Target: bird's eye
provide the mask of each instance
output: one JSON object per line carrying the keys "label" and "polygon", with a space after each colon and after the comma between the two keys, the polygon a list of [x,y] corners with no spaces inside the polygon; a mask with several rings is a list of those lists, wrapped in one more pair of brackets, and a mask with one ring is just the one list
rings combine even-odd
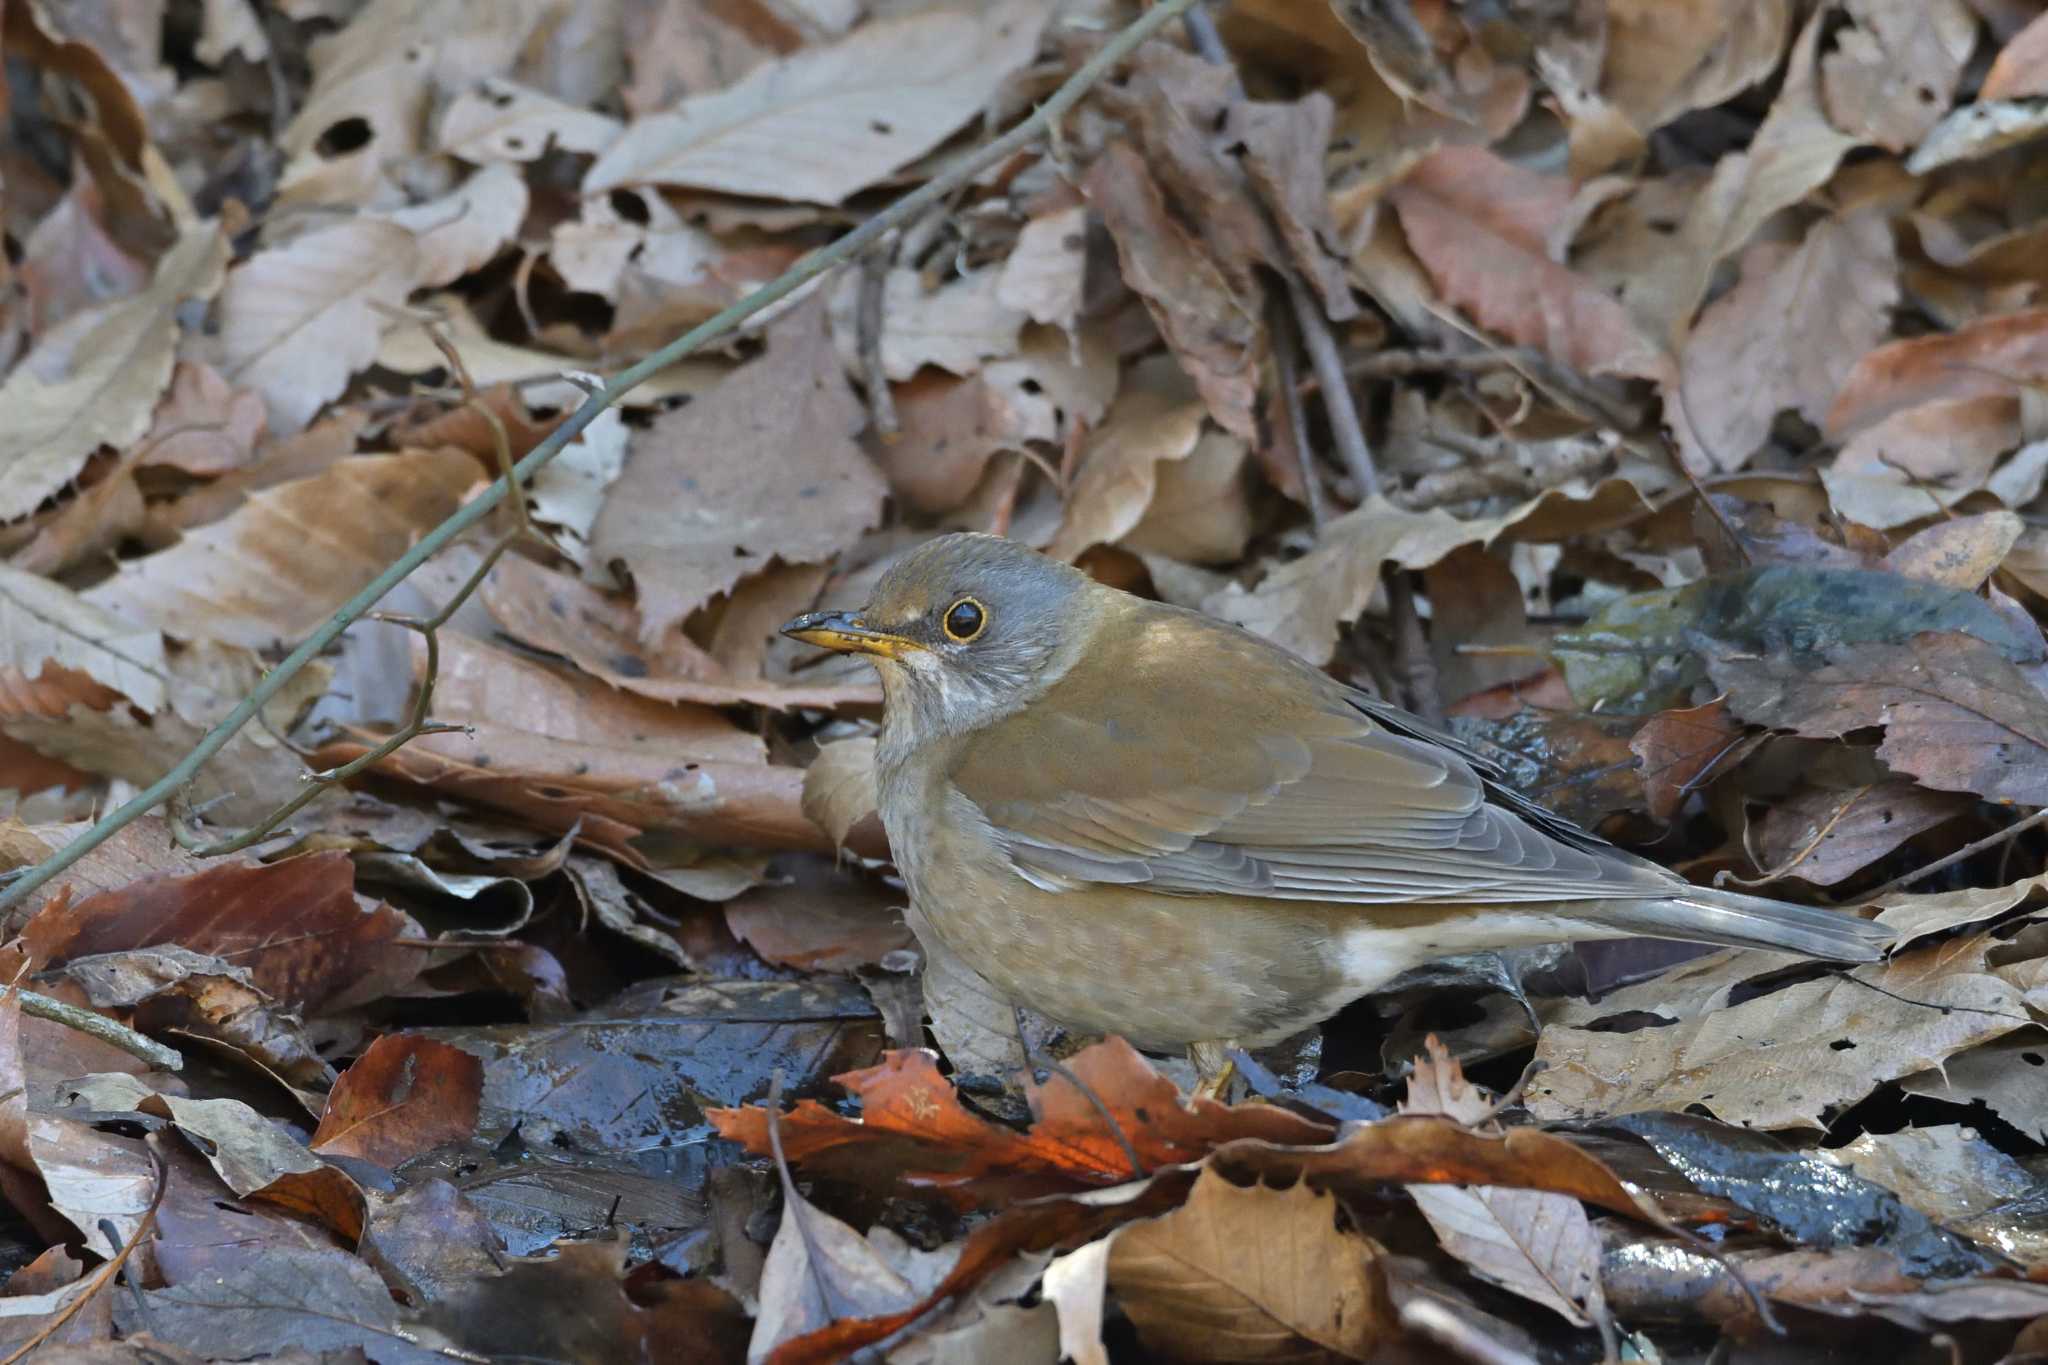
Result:
{"label": "bird's eye", "polygon": [[947,610],[942,621],[943,630],[949,639],[958,643],[969,643],[979,637],[987,626],[987,613],[980,603],[972,597],[963,597],[954,602]]}

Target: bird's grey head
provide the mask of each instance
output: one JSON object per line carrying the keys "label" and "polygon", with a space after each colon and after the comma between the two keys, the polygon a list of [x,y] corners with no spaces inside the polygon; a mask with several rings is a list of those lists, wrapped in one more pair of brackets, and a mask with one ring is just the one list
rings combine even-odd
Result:
{"label": "bird's grey head", "polygon": [[1084,574],[1017,543],[990,535],[961,533],[935,539],[906,554],[885,573],[860,612],[815,612],[784,625],[784,634],[829,648],[871,655],[881,675],[890,730],[899,738],[915,741],[976,729],[1012,713],[1040,694],[1063,670],[1062,640],[1072,633],[1062,628],[1093,583]]}

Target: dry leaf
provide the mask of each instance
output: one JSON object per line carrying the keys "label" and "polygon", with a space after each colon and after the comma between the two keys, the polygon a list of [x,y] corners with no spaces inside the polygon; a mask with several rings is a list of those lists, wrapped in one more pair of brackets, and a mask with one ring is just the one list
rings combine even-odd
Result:
{"label": "dry leaf", "polygon": [[1377,1243],[1337,1227],[1338,1201],[1301,1183],[1281,1190],[1233,1185],[1209,1166],[1200,1172],[1184,1206],[1160,1218],[1127,1226],[1110,1239],[1107,1281],[1148,1346],[1182,1360],[1231,1362],[1299,1359],[1309,1343],[1340,1356],[1365,1359],[1396,1330]]}
{"label": "dry leaf", "polygon": [[2038,16],[2012,36],[1993,61],[1978,92],[1978,99],[1986,101],[2004,101],[2048,94],[2048,16]]}
{"label": "dry leaf", "polygon": [[1071,329],[1081,308],[1086,264],[1086,209],[1078,205],[1034,218],[1026,223],[1000,271],[995,300],[1004,307],[1021,312],[1037,323]]}
{"label": "dry leaf", "polygon": [[377,358],[385,322],[376,305],[397,308],[418,281],[422,259],[413,233],[391,222],[362,217],[309,232],[285,245],[266,249],[231,270],[219,298],[218,364],[225,378],[263,394],[273,430],[283,435],[301,430],[322,405],[342,392],[351,376]]}
{"label": "dry leaf", "polygon": [[482,1065],[475,1055],[430,1039],[404,1034],[386,1034],[370,1046],[335,1082],[310,1143],[315,1152],[360,1158],[391,1169],[436,1146],[468,1140],[475,1132],[482,1087]]}
{"label": "dry leaf", "polygon": [[522,175],[507,165],[497,164],[486,166],[446,196],[378,216],[413,233],[419,257],[417,274],[408,287],[432,288],[447,284],[485,265],[516,236],[527,212],[528,192]]}
{"label": "dry leaf", "polygon": [[1642,333],[1621,304],[1554,258],[1527,210],[1531,202],[1561,202],[1564,184],[1519,168],[1480,148],[1446,148],[1421,159],[1389,194],[1412,249],[1449,302],[1467,311],[1480,325],[1517,344],[1538,348],[1571,368],[1589,375],[1656,376],[1666,364],[1653,342]]}
{"label": "dry leaf", "polygon": [[879,474],[853,438],[865,416],[833,354],[821,307],[814,304],[790,314],[770,328],[768,353],[743,367],[701,399],[662,417],[638,440],[593,529],[592,550],[604,560],[623,561],[632,572],[639,597],[642,640],[650,644],[708,600],[776,557],[799,564],[828,559],[876,522],[885,491]]}
{"label": "dry leaf", "polygon": [[1677,424],[1694,468],[1727,471],[1740,467],[1765,440],[1778,411],[1791,408],[1818,426],[1855,361],[1885,336],[1899,295],[1890,225],[1874,212],[1816,223],[1796,250],[1777,243],[1758,244],[1743,255],[1741,282],[1705,310],[1682,353],[1685,419]]}
{"label": "dry leaf", "polygon": [[1258,298],[1244,297],[1204,248],[1170,213],[1164,196],[1141,154],[1126,143],[1116,141],[1102,153],[1083,184],[1091,207],[1099,214],[1115,242],[1125,282],[1142,298],[1167,342],[1221,427],[1247,439],[1255,438],[1258,367],[1263,341]]}
{"label": "dry leaf", "polygon": [[595,110],[569,104],[506,79],[490,77],[458,95],[443,113],[436,135],[440,149],[469,161],[486,164],[533,162],[551,151],[597,155],[618,141],[624,126],[616,119]]}
{"label": "dry leaf", "polygon": [[1880,1083],[1938,1065],[1957,1052],[2010,1033],[2028,1022],[2021,990],[1985,969],[1984,956],[1992,941],[1980,936],[1909,951],[1890,962],[1859,967],[1842,975],[1804,983],[1664,1026],[1620,1034],[1553,1027],[1543,1030],[1536,1054],[1547,1066],[1528,1087],[1530,1111],[1543,1120],[1701,1107],[1722,1120],[1766,1129],[1822,1127],[1823,1114],[1859,1101]]}
{"label": "dry leaf", "polygon": [[1822,94],[1833,126],[1894,152],[1905,152],[1929,131],[1949,106],[1963,69],[1976,45],[1978,20],[1963,0],[1926,0],[1902,6],[1879,0],[1850,0],[1844,9],[1850,22],[1833,35],[1835,47],[1821,62]]}
{"label": "dry leaf", "polygon": [[1825,420],[1828,433],[1840,439],[1898,412],[1938,399],[2011,398],[2011,377],[2048,372],[2048,310],[2033,310],[1987,319],[1947,334],[1935,334],[1891,342],[1865,353],[1843,381]]}
{"label": "dry leaf", "polygon": [[229,247],[217,224],[210,221],[191,226],[163,256],[149,287],[140,294],[75,315],[61,332],[50,336],[0,383],[0,522],[28,514],[77,475],[87,458],[103,444],[125,448],[148,429],[155,404],[171,376],[179,331],[178,308],[188,300],[211,298],[221,287]]}
{"label": "dry leaf", "polygon": [[259,395],[230,386],[209,364],[183,359],[176,364],[168,390],[156,410],[151,427],[134,453],[138,466],[171,466],[196,475],[218,476],[251,464],[267,427],[267,412]]}
{"label": "dry leaf", "polygon": [[805,772],[803,799],[803,814],[829,835],[835,845],[845,845],[852,827],[876,814],[878,802],[874,765],[876,742],[873,738],[855,738],[825,744]]}
{"label": "dry leaf", "polygon": [[1069,561],[1094,544],[1114,542],[1139,524],[1151,502],[1161,462],[1184,460],[1195,450],[1204,425],[1204,405],[1170,357],[1140,365],[1081,450],[1072,485],[1066,492],[1064,517],[1045,553]]}
{"label": "dry leaf", "polygon": [[941,8],[868,22],[837,42],[810,48],[761,66],[725,90],[687,97],[669,111],[636,121],[599,157],[584,179],[585,194],[631,184],[656,183],[836,205],[931,150],[982,109],[992,87],[1031,60],[1050,10],[1045,0],[1007,0],[979,8]]}
{"label": "dry leaf", "polygon": [[212,639],[261,648],[302,636],[459,506],[465,494],[482,480],[477,462],[464,451],[446,450],[344,459],[323,473],[255,493],[236,513],[192,532],[176,546],[124,564],[117,576],[87,593],[86,601],[133,620],[155,623],[184,639]]}
{"label": "dry leaf", "polygon": [[1808,789],[1771,802],[1755,827],[1755,855],[1763,870],[1773,877],[1794,876],[1814,886],[1834,886],[1899,847],[1905,841],[1969,812],[1975,800],[1962,793],[1930,791],[1911,782],[1892,780],[1847,790]]}
{"label": "dry leaf", "polygon": [[154,714],[165,702],[165,655],[163,638],[157,629],[138,625],[81,598],[54,582],[0,565],[0,678],[10,674],[32,683],[51,668],[75,671],[116,693],[145,714]]}
{"label": "dry leaf", "polygon": [[[928,290],[919,271],[896,267],[886,275],[880,317],[879,352],[884,372],[890,379],[907,380],[927,364],[964,376],[976,373],[987,358],[1011,355],[1016,349],[1026,315],[998,299],[1003,275],[992,267],[974,271]],[[832,295],[830,314],[835,343],[849,370],[859,371],[857,305],[863,283],[859,271],[846,272]]]}

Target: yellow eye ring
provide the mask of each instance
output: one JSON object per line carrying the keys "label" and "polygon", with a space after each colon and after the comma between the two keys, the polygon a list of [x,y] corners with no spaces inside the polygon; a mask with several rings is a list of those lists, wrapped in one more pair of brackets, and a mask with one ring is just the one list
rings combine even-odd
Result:
{"label": "yellow eye ring", "polygon": [[956,643],[970,643],[984,633],[988,622],[988,612],[978,600],[970,596],[964,596],[953,602],[942,617],[942,628],[947,638]]}

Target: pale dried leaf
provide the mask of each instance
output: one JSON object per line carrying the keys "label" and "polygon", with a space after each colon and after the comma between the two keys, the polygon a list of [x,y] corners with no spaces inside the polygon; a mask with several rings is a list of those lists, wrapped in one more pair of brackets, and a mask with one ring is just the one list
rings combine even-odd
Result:
{"label": "pale dried leaf", "polygon": [[436,134],[439,147],[445,151],[476,163],[524,163],[536,160],[551,151],[597,155],[618,141],[624,126],[616,119],[591,109],[575,106],[506,79],[489,78],[457,96],[443,115]]}
{"label": "pale dried leaf", "polygon": [[103,444],[125,448],[148,429],[154,405],[171,377],[179,329],[177,310],[187,300],[211,298],[220,288],[230,249],[216,222],[208,221],[188,228],[162,258],[149,287],[141,293],[74,316],[60,337],[55,334],[14,368],[0,388],[0,522],[28,514],[77,475],[87,458]]}
{"label": "pale dried leaf", "polygon": [[1058,1319],[1060,1355],[1078,1365],[1109,1365],[1109,1356],[1101,1336],[1109,1257],[1113,1239],[1105,1237],[1054,1259],[1047,1267],[1043,1279],[1043,1297],[1055,1307]]}
{"label": "pale dried leaf", "polygon": [[781,1343],[847,1317],[881,1316],[908,1308],[918,1297],[910,1283],[892,1267],[873,1243],[844,1222],[823,1212],[806,1200],[785,1175],[782,1217],[762,1272],[759,1310],[746,1356],[750,1365],[765,1360]]}
{"label": "pale dried leaf", "polygon": [[1923,176],[1946,165],[1987,157],[2048,134],[2048,102],[2037,96],[2007,100],[1985,100],[1961,106],[1944,117],[1926,136],[1905,163],[1908,172]]}
{"label": "pale dried leaf", "polygon": [[435,287],[446,284],[488,263],[518,232],[527,212],[528,194],[523,176],[509,165],[490,164],[445,196],[378,216],[414,234],[420,259],[414,287]]}
{"label": "pale dried leaf", "polygon": [[669,111],[635,122],[592,166],[583,183],[586,194],[638,183],[655,183],[836,205],[931,150],[981,110],[995,85],[1031,60],[1051,8],[1045,0],[1007,0],[982,8],[944,8],[868,22],[837,42],[808,48],[756,69],[726,90],[686,98]]}
{"label": "pale dried leaf", "polygon": [[209,364],[181,359],[174,370],[169,389],[158,406],[150,429],[136,449],[138,466],[167,465],[198,475],[221,475],[252,463],[267,426],[267,411],[259,395],[231,387]]}
{"label": "pale dried leaf", "polygon": [[1486,1186],[1410,1185],[1407,1190],[1437,1235],[1444,1250],[1484,1278],[1555,1311],[1575,1326],[1592,1326],[1606,1310],[1599,1275],[1600,1242],[1581,1203],[1567,1195],[1545,1191]]}
{"label": "pale dried leaf", "polygon": [[80,597],[54,581],[0,565],[0,668],[33,682],[51,667],[76,671],[121,695],[127,702],[148,715],[157,712],[165,701],[165,650],[161,633],[152,627],[141,626]]}
{"label": "pale dried leaf", "polygon": [[252,62],[261,62],[270,55],[270,43],[251,0],[204,0],[200,34],[193,50],[199,60],[209,66],[220,67],[231,53]]}
{"label": "pale dried leaf", "polygon": [[1887,555],[1883,566],[1908,578],[1950,586],[1968,592],[1976,592],[2005,559],[2026,529],[2024,520],[2016,513],[2003,510],[1973,516],[1959,517],[1935,523],[1899,544]]}
{"label": "pale dried leaf", "polygon": [[460,505],[483,471],[465,451],[443,450],[344,459],[319,475],[262,490],[224,520],[193,531],[174,547],[125,563],[115,577],[87,592],[86,601],[133,620],[158,624],[180,638],[221,640],[261,649],[305,634]]}
{"label": "pale dried leaf", "polygon": [[1004,307],[1024,313],[1034,322],[1066,328],[1073,326],[1080,308],[1086,263],[1086,208],[1077,205],[1032,219],[1026,224],[1000,272],[995,300]]}
{"label": "pale dried leaf", "polygon": [[1978,99],[1986,101],[2004,101],[2048,94],[2048,13],[2035,18],[2011,37],[1995,58],[1978,92]]}
{"label": "pale dried leaf", "polygon": [[[927,290],[918,271],[901,267],[890,270],[885,279],[880,319],[879,352],[886,377],[905,381],[927,364],[964,376],[977,372],[985,359],[1014,353],[1025,321],[1024,313],[998,301],[1001,273],[992,267],[975,271]],[[830,312],[834,337],[840,356],[849,369],[859,371],[858,303],[862,282],[859,272],[847,271],[833,293]]]}
{"label": "pale dried leaf", "polygon": [[1821,1127],[1823,1112],[1859,1101],[1880,1083],[1939,1065],[1958,1051],[2001,1037],[2028,1022],[2020,990],[1983,967],[1988,940],[1979,936],[1911,951],[1889,962],[1858,967],[1845,976],[1811,981],[1666,1026],[1616,1034],[1550,1026],[1540,1035],[1536,1056],[1547,1065],[1529,1087],[1530,1112],[1545,1120],[1686,1108],[1696,1104],[1722,1120],[1768,1129]]}
{"label": "pale dried leaf", "polygon": [[225,378],[263,394],[273,430],[281,434],[299,432],[322,405],[342,392],[351,376],[377,358],[384,322],[375,305],[398,307],[417,280],[421,260],[413,233],[392,223],[362,217],[313,231],[285,245],[264,250],[230,271],[219,300],[218,362]]}
{"label": "pale dried leaf", "polygon": [[1921,140],[1946,110],[1977,39],[1977,18],[1961,0],[1924,0],[1905,6],[1882,0],[1849,0],[1844,9],[1850,22],[1833,34],[1834,49],[1822,61],[1822,93],[1834,127],[1894,152],[1902,152]]}
{"label": "pale dried leaf", "polygon": [[1609,7],[1608,52],[1602,80],[1603,93],[1645,134],[1693,110],[1717,105],[1766,80],[1777,66],[1790,33],[1794,7],[1790,0],[1757,0],[1731,4],[1721,0],[1618,0]]}

